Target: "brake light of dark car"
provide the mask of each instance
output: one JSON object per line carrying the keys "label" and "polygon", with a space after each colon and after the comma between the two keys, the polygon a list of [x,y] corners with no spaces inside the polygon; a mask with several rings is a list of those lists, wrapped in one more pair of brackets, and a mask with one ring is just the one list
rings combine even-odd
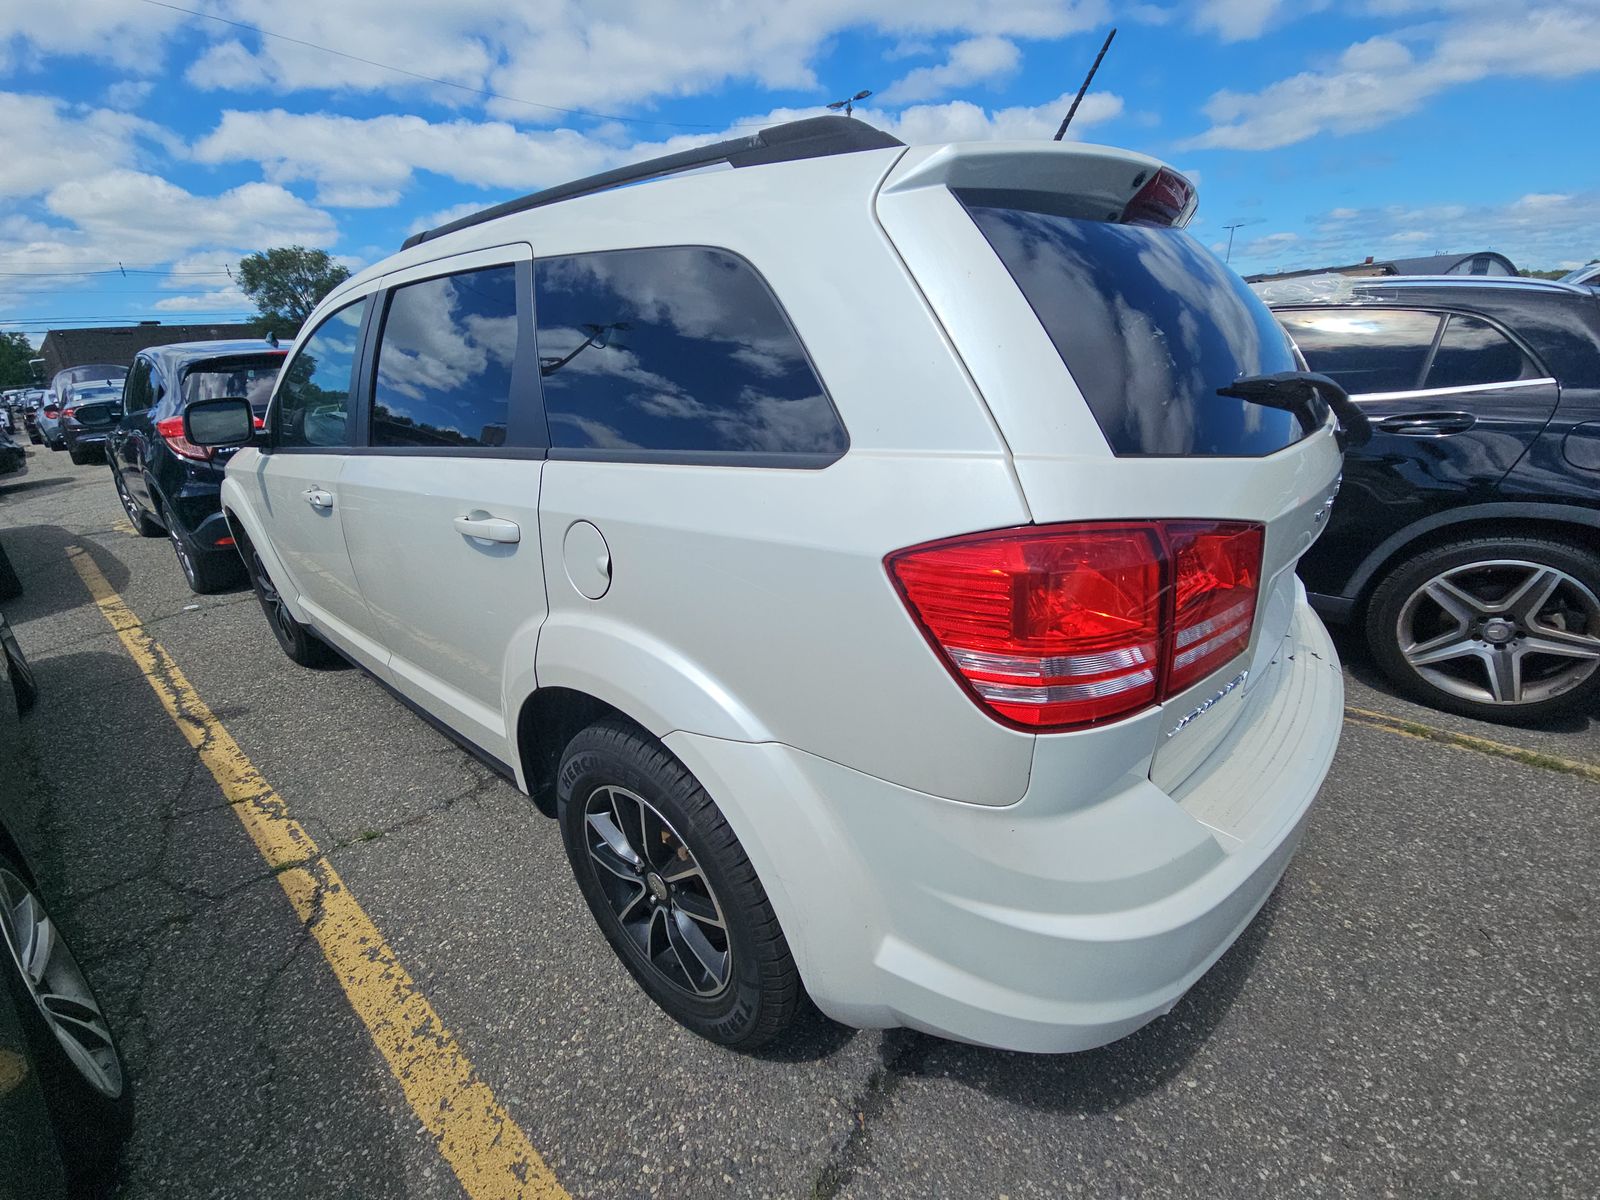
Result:
{"label": "brake light of dark car", "polygon": [[1248,646],[1259,592],[1264,527],[1245,522],[1145,521],[1118,523],[1076,523],[1014,529],[947,539],[902,550],[886,557],[886,568],[913,617],[952,673],[979,705],[1003,723],[1032,732],[1061,732],[1121,719],[1174,696],[1239,654]]}
{"label": "brake light of dark car", "polygon": [[184,436],[184,421],[182,415],[160,419],[156,424],[157,433],[174,453],[184,458],[197,461],[209,461],[213,456],[213,448],[195,445]]}
{"label": "brake light of dark car", "polygon": [[47,417],[54,418],[58,415],[59,410],[54,405],[46,407],[43,411],[43,415]]}
{"label": "brake light of dark car", "polygon": [[1178,226],[1194,206],[1195,194],[1192,185],[1180,175],[1164,167],[1156,172],[1131,199],[1124,210],[1121,219],[1123,223],[1140,223],[1167,226]]}
{"label": "brake light of dark car", "polygon": [[77,411],[77,407],[68,407],[61,410],[60,414],[63,419],[73,417]]}

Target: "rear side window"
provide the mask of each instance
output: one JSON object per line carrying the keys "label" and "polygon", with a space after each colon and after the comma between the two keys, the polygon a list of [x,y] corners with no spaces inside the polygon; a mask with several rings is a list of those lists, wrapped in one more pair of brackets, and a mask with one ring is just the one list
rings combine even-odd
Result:
{"label": "rear side window", "polygon": [[1417,390],[1442,318],[1436,313],[1405,310],[1383,310],[1346,307],[1317,310],[1285,310],[1277,314],[1314,371],[1329,375],[1353,395]]}
{"label": "rear side window", "polygon": [[841,455],[848,444],[845,431],[789,322],[765,284],[748,262],[726,251],[701,246],[602,252],[544,259],[535,263],[538,356],[552,447],[621,458],[669,455],[772,458],[776,465],[823,465]]}
{"label": "rear side window", "polygon": [[371,421],[370,444],[381,447],[496,447],[505,445],[517,336],[515,267],[505,265],[450,275],[397,287],[390,298],[380,340]]}
{"label": "rear side window", "polygon": [[1117,224],[1074,216],[1049,194],[962,189],[955,192],[1026,297],[1085,398],[1112,450],[1119,455],[1260,456],[1299,441],[1304,431],[1294,415],[1216,394],[1238,378],[1297,369],[1288,340],[1268,309],[1231,270],[1189,235],[1171,228],[1137,224]]}
{"label": "rear side window", "polygon": [[1449,316],[1423,386],[1428,389],[1454,387],[1484,386],[1538,377],[1538,371],[1522,351],[1489,323],[1478,318],[1458,314]]}
{"label": "rear side window", "polygon": [[123,398],[125,413],[141,413],[152,407],[154,400],[151,384],[151,368],[149,362],[141,358],[136,360],[125,381]]}
{"label": "rear side window", "polygon": [[274,446],[287,448],[343,447],[351,445],[352,421],[350,411],[353,373],[363,317],[364,301],[357,301],[340,309],[323,321],[286,366],[277,394],[277,413]]}

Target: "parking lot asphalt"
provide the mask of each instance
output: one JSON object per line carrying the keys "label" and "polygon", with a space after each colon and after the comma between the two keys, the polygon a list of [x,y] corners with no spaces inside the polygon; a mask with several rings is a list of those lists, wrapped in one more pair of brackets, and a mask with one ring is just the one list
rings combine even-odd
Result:
{"label": "parking lot asphalt", "polygon": [[620,1197],[1593,1196],[1600,1178],[1600,785],[1600,720],[1533,732],[1489,726],[1410,705],[1387,693],[1351,638],[1341,635],[1352,716],[1302,849],[1259,919],[1169,1016],[1101,1051],[1055,1058],[995,1053],[906,1032],[848,1031],[815,1017],[779,1049],[742,1057],[693,1038],[654,1008],[608,951],[573,884],[556,829],[524,797],[354,669],[302,670],[280,653],[250,591],[192,596],[164,539],[139,539],[121,513],[106,469],[32,447],[28,476],[0,486],[0,537],[26,589],[3,606],[38,673],[42,701],[26,725],[37,770],[6,785],[41,837],[43,889],[120,1029],[136,1090],[136,1126],[114,1190],[118,1197],[460,1197],[464,1192],[405,1076],[391,1061],[225,794],[94,600],[68,550],[78,546],[316,843],[493,1097],[549,1169],[527,1174],[528,1194]]}

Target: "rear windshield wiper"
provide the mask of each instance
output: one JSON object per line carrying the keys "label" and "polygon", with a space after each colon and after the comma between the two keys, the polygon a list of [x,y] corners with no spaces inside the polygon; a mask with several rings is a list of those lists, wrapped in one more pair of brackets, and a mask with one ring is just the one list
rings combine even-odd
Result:
{"label": "rear windshield wiper", "polygon": [[1242,378],[1218,390],[1218,394],[1293,413],[1297,416],[1306,432],[1313,432],[1322,422],[1312,402],[1314,396],[1320,396],[1337,417],[1339,424],[1338,439],[1341,447],[1361,446],[1371,439],[1371,427],[1367,416],[1338,383],[1326,375],[1309,371],[1287,371]]}

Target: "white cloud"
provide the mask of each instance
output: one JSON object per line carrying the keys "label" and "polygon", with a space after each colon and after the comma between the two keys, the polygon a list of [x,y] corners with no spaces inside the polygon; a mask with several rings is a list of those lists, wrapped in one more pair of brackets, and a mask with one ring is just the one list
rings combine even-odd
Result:
{"label": "white cloud", "polygon": [[1579,193],[1529,193],[1501,204],[1475,207],[1453,204],[1412,206],[1396,205],[1362,209],[1336,208],[1314,219],[1306,234],[1282,231],[1236,244],[1232,264],[1243,273],[1316,267],[1358,262],[1370,255],[1378,259],[1494,249],[1508,255],[1520,268],[1546,269],[1589,258],[1600,252],[1600,192]]}
{"label": "white cloud", "polygon": [[1434,44],[1421,57],[1395,38],[1377,37],[1348,47],[1330,69],[1300,73],[1254,93],[1216,92],[1204,107],[1212,127],[1186,143],[1187,147],[1262,150],[1290,145],[1323,132],[1340,134],[1369,129],[1412,112],[1440,91],[1493,76],[1567,77],[1600,69],[1600,10],[1591,3],[1546,3],[1513,14],[1475,4],[1464,6],[1458,19],[1435,29]]}
{"label": "white cloud", "polygon": [[[952,101],[944,104],[914,106],[894,115],[871,112],[862,113],[873,123],[910,144],[999,139],[1032,140],[1052,137],[1075,95],[1071,92],[1038,106],[1018,106],[990,111],[967,101]],[[1110,92],[1092,92],[1086,95],[1068,134],[1074,140],[1085,128],[1118,116],[1123,110],[1122,98]]]}
{"label": "white cloud", "polygon": [[1328,0],[1297,0],[1286,6],[1283,0],[1200,0],[1193,22],[1197,28],[1214,32],[1224,41],[1230,42],[1257,38],[1281,18],[1286,19],[1327,8]]}
{"label": "white cloud", "polygon": [[951,46],[946,63],[916,68],[886,90],[878,99],[881,104],[896,105],[930,99],[973,84],[994,81],[1014,74],[1021,62],[1021,54],[1016,45],[1005,38],[986,36],[962,41]]}
{"label": "white cloud", "polygon": [[153,306],[153,310],[178,312],[191,311],[213,312],[236,311],[252,311],[256,305],[247,296],[235,287],[202,292],[186,294],[159,299]]}
{"label": "white cloud", "polygon": [[52,97],[0,92],[0,129],[4,129],[5,149],[0,155],[0,196],[22,197],[40,194],[56,184],[137,163],[145,144],[172,143],[171,135],[159,126],[136,117],[104,109],[76,108]]}
{"label": "white cloud", "polygon": [[161,47],[167,36],[187,19],[179,13],[121,0],[73,0],[72,5],[19,1],[0,5],[0,74],[21,67],[36,67],[50,55],[81,55],[105,61],[136,72],[152,74],[161,69]]}

